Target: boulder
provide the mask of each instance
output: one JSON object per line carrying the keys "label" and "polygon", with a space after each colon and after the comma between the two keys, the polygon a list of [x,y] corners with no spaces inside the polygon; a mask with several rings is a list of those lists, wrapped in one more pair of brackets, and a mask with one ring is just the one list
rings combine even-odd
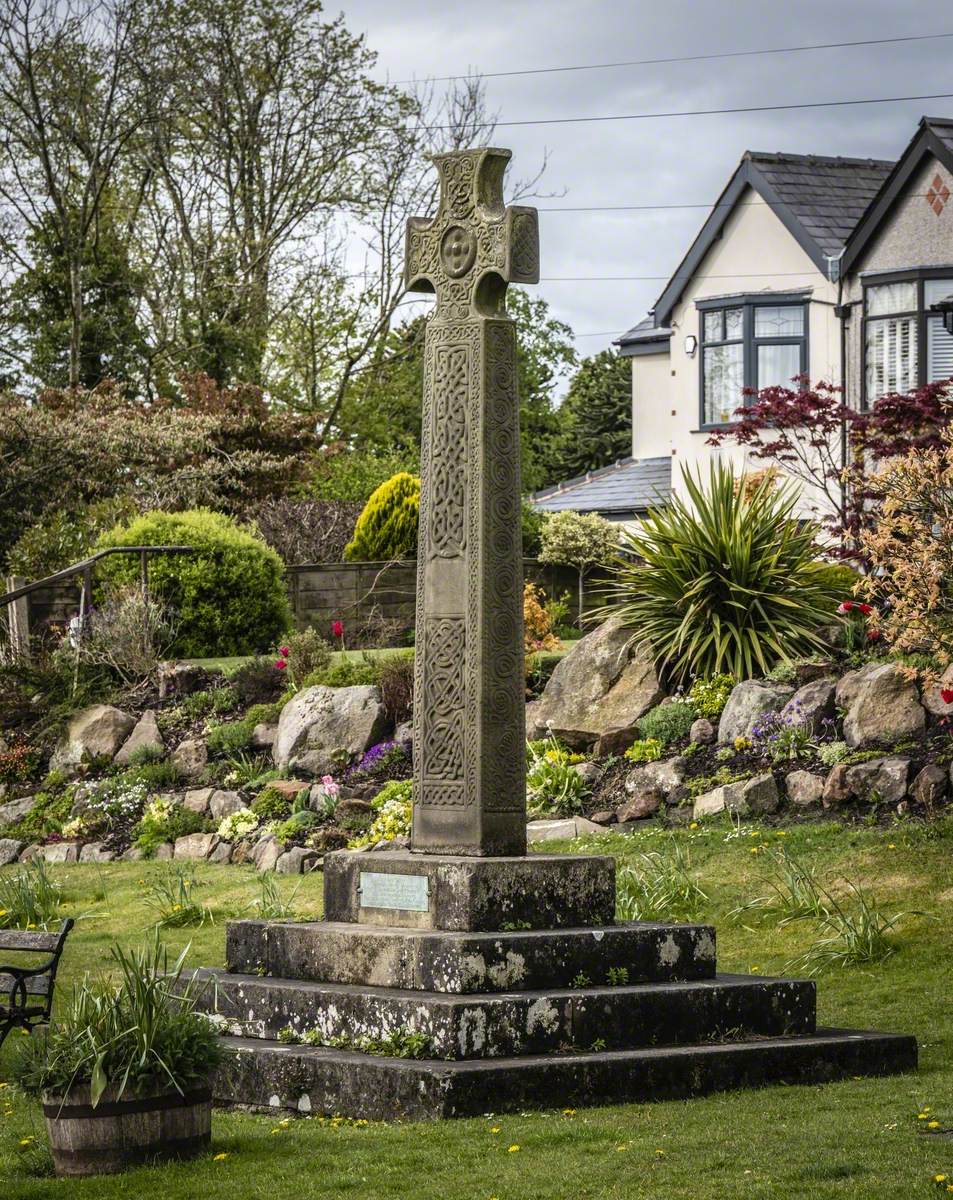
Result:
{"label": "boulder", "polygon": [[207,691],[213,684],[215,677],[213,673],[195,664],[174,661],[160,663],[158,667],[158,691],[160,700],[172,699],[200,691]]}
{"label": "boulder", "polygon": [[669,805],[678,804],[688,792],[683,783],[685,772],[685,761],[680,756],[665,760],[659,760],[642,765],[631,772],[627,777],[624,784],[627,794],[636,799],[643,793],[656,793]]}
{"label": "boulder", "polygon": [[928,808],[934,807],[945,799],[947,792],[947,774],[945,770],[936,764],[926,764],[916,776],[909,790],[911,797]]}
{"label": "boulder", "polygon": [[105,849],[103,843],[99,842],[92,842],[84,845],[80,851],[79,858],[79,863],[103,863],[113,861],[116,857],[115,852]]}
{"label": "boulder", "polygon": [[294,768],[314,776],[329,773],[342,753],[350,757],[359,755],[381,739],[387,727],[387,720],[379,689],[373,686],[358,686],[334,688],[319,685],[300,690],[282,709],[273,750],[274,761],[280,769]]}
{"label": "boulder", "polygon": [[397,725],[393,736],[393,740],[406,748],[411,748],[413,744],[413,724],[410,720]]}
{"label": "boulder", "polygon": [[922,694],[922,703],[925,709],[934,717],[953,716],[953,702],[949,703],[944,702],[941,695],[942,690],[953,689],[953,665],[947,667],[940,679],[937,683],[924,688]]}
{"label": "boulder", "polygon": [[157,846],[154,852],[154,858],[158,861],[165,861],[172,860],[175,856],[173,843],[169,842],[165,842]]}
{"label": "boulder", "polygon": [[145,859],[145,852],[140,848],[136,846],[130,846],[121,856],[121,861],[132,862],[137,862]]}
{"label": "boulder", "polygon": [[618,618],[611,618],[579,641],[558,663],[539,700],[531,706],[527,716],[532,725],[528,736],[538,738],[551,731],[573,749],[582,750],[594,747],[597,756],[624,750],[637,737],[637,721],[664,697],[649,647],[637,640]]}
{"label": "boulder", "polygon": [[312,785],[308,782],[301,780],[276,780],[267,784],[267,788],[277,792],[289,801],[292,802],[298,797],[301,792],[308,791]]}
{"label": "boulder", "polygon": [[203,816],[208,814],[211,799],[217,790],[213,788],[204,788],[200,789],[192,789],[185,792],[182,805],[192,811]]}
{"label": "boulder", "polygon": [[876,798],[884,802],[895,803],[901,800],[906,794],[911,763],[909,758],[899,757],[884,757],[874,759],[848,767],[846,774],[846,782],[852,794],[860,799],[871,799]]}
{"label": "boulder", "polygon": [[590,819],[596,824],[604,826],[614,824],[618,821],[617,813],[614,810],[606,809],[595,812],[590,815]]}
{"label": "boulder", "polygon": [[821,731],[823,720],[834,718],[835,704],[836,678],[826,677],[809,682],[799,688],[781,710],[782,716],[788,725],[807,728],[815,735]]}
{"label": "boulder", "polygon": [[335,822],[342,822],[348,819],[370,817],[374,811],[370,802],[354,798],[340,800],[334,811]]}
{"label": "boulder", "polygon": [[293,847],[279,857],[275,866],[276,873],[287,874],[305,874],[313,870],[320,856],[315,850],[303,847]]}
{"label": "boulder", "polygon": [[36,801],[34,796],[29,796],[13,800],[0,805],[0,827],[15,824],[32,811]]}
{"label": "boulder", "polygon": [[842,763],[834,766],[829,773],[825,781],[822,796],[822,804],[825,809],[838,806],[850,798],[851,790],[847,778],[848,767]]}
{"label": "boulder", "polygon": [[825,779],[804,770],[795,770],[785,776],[785,786],[788,798],[793,805],[803,809],[820,805],[824,791]]}
{"label": "boulder", "polygon": [[221,840],[208,856],[208,861],[213,863],[226,864],[230,862],[232,856],[233,846],[231,842]]}
{"label": "boulder", "polygon": [[175,859],[207,859],[215,849],[220,840],[217,834],[211,833],[194,833],[179,838],[175,840],[173,855]]}
{"label": "boulder", "polygon": [[731,744],[737,737],[749,737],[760,718],[769,713],[778,712],[791,697],[792,688],[765,680],[748,680],[735,685],[721,715],[718,730],[718,742]]}
{"label": "boulder", "polygon": [[845,741],[854,748],[877,743],[891,743],[906,738],[918,736],[925,729],[926,713],[919,700],[916,688],[894,664],[870,664],[842,677],[836,688],[836,702],[845,712],[843,725]]}
{"label": "boulder", "polygon": [[71,864],[79,861],[80,843],[76,842],[60,842],[43,846],[38,849],[35,856],[43,859],[49,863]]}
{"label": "boulder", "polygon": [[749,779],[723,785],[696,799],[693,809],[693,818],[697,819],[727,810],[742,816],[770,814],[776,811],[780,802],[780,795],[773,774],[766,773]]}
{"label": "boulder", "polygon": [[70,720],[64,737],[56,748],[50,762],[51,769],[73,768],[86,761],[102,758],[112,760],[133,729],[136,723],[132,717],[111,705],[99,704],[83,709]]}
{"label": "boulder", "polygon": [[147,710],[136,724],[132,731],[115,756],[114,762],[121,765],[127,765],[137,750],[148,748],[164,752],[165,744],[158,725],[156,714],[154,710]]}
{"label": "boulder", "polygon": [[278,860],[284,852],[282,845],[273,836],[266,836],[256,843],[251,853],[251,860],[259,871],[262,872],[275,869]]}
{"label": "boulder", "polygon": [[260,750],[272,750],[278,729],[277,723],[260,723],[255,725],[251,733],[250,744],[253,749]]}
{"label": "boulder", "polygon": [[241,797],[237,792],[225,790],[215,790],[209,799],[208,806],[211,817],[216,821],[220,821],[227,816],[239,811],[246,807]]}
{"label": "boulder", "polygon": [[716,730],[710,721],[705,718],[698,718],[693,723],[689,732],[689,738],[692,743],[703,745],[707,745],[713,743],[716,738]]}
{"label": "boulder", "polygon": [[[576,824],[574,818],[555,819],[542,819],[529,821],[526,826],[527,840],[529,844],[553,840],[573,839],[576,835]],[[389,849],[391,844],[385,843],[384,848]]]}
{"label": "boulder", "polygon": [[624,803],[617,811],[617,820],[621,823],[646,819],[654,815],[664,803],[664,799],[660,791],[656,789],[644,789],[635,798]]}
{"label": "boulder", "polygon": [[21,853],[27,844],[20,840],[5,838],[0,839],[0,840],[0,867],[9,865],[17,861]]}
{"label": "boulder", "polygon": [[206,743],[200,738],[188,738],[181,742],[171,756],[171,760],[182,779],[193,780],[199,777],[207,765],[208,759],[208,753]]}

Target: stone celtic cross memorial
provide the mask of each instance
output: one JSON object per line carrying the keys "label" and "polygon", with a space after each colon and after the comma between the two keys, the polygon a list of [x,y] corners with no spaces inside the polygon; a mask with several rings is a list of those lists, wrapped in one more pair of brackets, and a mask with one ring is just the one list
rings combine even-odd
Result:
{"label": "stone celtic cross memorial", "polygon": [[[441,189],[437,215],[409,222],[406,259],[407,287],[437,295],[426,333],[415,699],[415,792],[411,849],[368,853],[336,850],[323,858],[325,920],[318,922],[233,921],[227,925],[227,970],[196,973],[211,983],[200,1000],[228,1023],[225,1062],[215,1081],[215,1097],[224,1104],[384,1119],[472,1115],[542,1106],[651,1100],[771,1082],[805,1083],[915,1068],[917,1043],[907,1036],[816,1028],[814,981],[718,974],[712,927],[615,921],[615,862],[610,856],[526,853],[519,440],[514,331],[503,304],[507,284],[538,280],[536,213],[502,204],[502,181],[509,151],[476,149],[436,157]],[[411,1034],[421,1057],[399,1057]]]}
{"label": "stone celtic cross memorial", "polygon": [[524,682],[522,616],[522,565],[519,464],[520,449],[514,324],[504,310],[507,283],[536,283],[539,275],[537,216],[533,208],[503,206],[502,181],[510,151],[484,149],[435,157],[440,177],[440,203],[435,218],[411,218],[407,232],[405,279],[408,289],[436,293],[436,308],[427,325],[425,340],[420,531],[418,542],[417,639],[415,695],[415,791],[412,847],[417,850],[469,855],[508,855],[525,853]]}

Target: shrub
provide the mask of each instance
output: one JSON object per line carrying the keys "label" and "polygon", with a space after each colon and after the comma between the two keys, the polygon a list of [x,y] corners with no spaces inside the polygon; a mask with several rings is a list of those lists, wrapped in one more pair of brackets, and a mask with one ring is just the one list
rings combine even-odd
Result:
{"label": "shrub", "polygon": [[396,448],[387,451],[373,450],[366,451],[342,450],[335,453],[325,453],[314,465],[310,491],[316,499],[353,502],[365,505],[373,492],[397,473],[418,471],[419,465],[418,451],[413,448]]}
{"label": "shrub", "polygon": [[528,809],[534,814],[567,817],[581,811],[583,799],[589,790],[588,784],[572,765],[571,758],[553,738],[539,743],[526,743],[530,760],[526,777]]}
{"label": "shrub", "polygon": [[225,817],[220,824],[218,830],[218,836],[226,841],[233,842],[246,837],[257,829],[259,825],[259,818],[250,808],[244,808]]}
{"label": "shrub", "polygon": [[378,671],[371,661],[358,662],[346,660],[329,667],[320,669],[310,674],[303,682],[303,686],[315,686],[342,687],[378,684]]}
{"label": "shrub", "polygon": [[637,723],[640,734],[646,739],[657,739],[663,749],[676,742],[687,738],[697,714],[693,705],[687,701],[676,701],[667,704],[659,705],[650,710]]}
{"label": "shrub", "polygon": [[275,825],[272,831],[273,835],[283,847],[302,837],[321,822],[317,814],[307,809],[303,809],[291,814],[286,820]]}
{"label": "shrub", "polygon": [[721,463],[711,463],[707,487],[689,471],[682,469],[686,498],[675,495],[666,509],[652,509],[638,528],[624,531],[622,541],[626,556],[615,569],[617,599],[608,609],[650,643],[660,668],[676,680],[725,672],[744,679],[767,671],[777,662],[823,647],[822,629],[831,622],[836,602],[814,560],[817,526],[794,518],[795,491],[763,482],[746,498],[731,470]]}
{"label": "shrub", "polygon": [[152,856],[160,845],[174,841],[180,837],[203,831],[207,823],[201,815],[184,806],[156,796],[146,807],[142,817],[132,831],[136,846],[148,857]]}
{"label": "shrub", "polygon": [[255,526],[266,543],[275,549],[286,565],[313,564],[341,561],[345,547],[350,538],[367,496],[363,496],[360,502],[296,499],[286,496],[272,496],[262,501],[252,510]]}
{"label": "shrub", "polygon": [[411,780],[388,782],[371,802],[376,816],[366,833],[348,843],[350,849],[410,835],[411,830],[413,787]]}
{"label": "shrub", "polygon": [[70,510],[58,505],[48,508],[37,522],[26,529],[9,553],[7,571],[34,580],[48,576],[88,557],[100,536],[119,522],[133,520],[137,511],[135,503],[127,497],[115,497]]}
{"label": "shrub", "polygon": [[108,1085],[116,1088],[116,1098],[153,1087],[173,1087],[183,1095],[190,1086],[207,1081],[223,1054],[216,1028],[205,1016],[194,1010],[197,997],[192,983],[181,978],[185,952],[172,964],[157,935],[150,946],[127,951],[115,945],[110,953],[119,979],[86,977],[74,987],[71,998],[49,1031],[45,1064],[34,1081],[23,1081],[30,1090],[40,1090],[68,1098],[71,1088],[89,1085],[91,1105],[95,1108]]}
{"label": "shrub", "polygon": [[[200,509],[181,513],[151,512],[112,530],[99,540],[100,548],[127,545],[190,545],[195,553],[153,556],[150,561],[150,590],[176,610],[179,631],[169,651],[181,657],[252,654],[274,644],[291,623],[281,560],[259,537],[222,514]],[[105,577],[116,583],[133,583],[140,568],[137,557],[122,554],[105,560],[101,568]]]}
{"label": "shrub", "polygon": [[625,758],[632,762],[644,763],[661,759],[663,748],[662,742],[655,738],[635,740],[625,752]]}
{"label": "shrub", "polygon": [[393,654],[381,657],[377,661],[377,681],[381,691],[382,702],[388,718],[395,726],[411,717],[414,689],[414,656]]}
{"label": "shrub", "polygon": [[418,529],[420,494],[420,479],[406,472],[399,472],[378,487],[370,497],[355,526],[354,536],[345,549],[345,561],[382,561],[410,557],[416,553]]}
{"label": "shrub", "polygon": [[247,721],[239,721],[213,725],[208,731],[206,737],[207,746],[210,753],[223,755],[236,754],[248,748],[251,742],[252,730]]}
{"label": "shrub", "polygon": [[732,675],[722,673],[706,678],[699,677],[694,680],[688,693],[688,702],[699,716],[714,722],[719,719],[735,685]]}
{"label": "shrub", "polygon": [[16,784],[25,782],[33,776],[40,763],[40,753],[24,740],[17,740],[11,746],[0,749],[0,784]]}
{"label": "shrub", "polygon": [[289,685],[294,688],[301,688],[304,679],[314,672],[328,667],[331,662],[331,646],[313,627],[305,630],[288,634],[280,651],[287,665],[284,671]]}
{"label": "shrub", "polygon": [[394,767],[408,762],[409,758],[406,748],[400,743],[391,740],[379,743],[369,748],[355,765],[348,771],[348,779],[358,776],[372,777],[384,774]]}
{"label": "shrub", "polygon": [[248,662],[241,664],[231,676],[229,681],[238,706],[258,705],[273,703],[287,689],[287,681],[283,671],[276,669],[274,658],[269,656],[258,656]]}
{"label": "shrub", "polygon": [[560,646],[558,638],[553,634],[551,617],[543,603],[544,595],[543,591],[528,580],[524,585],[523,604],[524,650],[527,655],[541,652],[558,650]]}
{"label": "shrub", "polygon": [[832,767],[846,760],[850,756],[851,750],[845,741],[833,741],[818,746],[818,758],[825,766]]}
{"label": "shrub", "polygon": [[62,791],[39,792],[36,796],[32,810],[14,824],[4,830],[5,836],[29,842],[41,842],[51,835],[60,833],[64,825],[69,821],[73,804],[73,788],[68,788]]}
{"label": "shrub", "polygon": [[274,820],[280,820],[285,818],[291,813],[291,802],[285,795],[274,789],[266,787],[251,805],[251,812],[263,823]]}

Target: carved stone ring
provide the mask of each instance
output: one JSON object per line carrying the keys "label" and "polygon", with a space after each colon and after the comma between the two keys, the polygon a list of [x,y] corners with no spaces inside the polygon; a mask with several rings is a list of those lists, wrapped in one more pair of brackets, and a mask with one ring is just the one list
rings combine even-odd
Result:
{"label": "carved stone ring", "polygon": [[440,255],[442,264],[447,275],[452,278],[459,278],[467,273],[472,267],[476,257],[477,243],[473,232],[456,224],[447,229],[441,241]]}

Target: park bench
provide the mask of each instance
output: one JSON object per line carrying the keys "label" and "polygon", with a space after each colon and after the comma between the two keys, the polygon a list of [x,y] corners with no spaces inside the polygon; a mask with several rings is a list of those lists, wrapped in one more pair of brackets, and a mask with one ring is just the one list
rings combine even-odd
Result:
{"label": "park bench", "polygon": [[[57,932],[43,932],[28,930],[0,930],[0,1048],[11,1030],[19,1027],[30,1033],[36,1027],[49,1022],[53,997],[55,976],[66,939],[74,924],[73,919],[65,919]],[[47,953],[51,956],[38,965],[15,965],[4,960],[9,952],[28,954]]]}

